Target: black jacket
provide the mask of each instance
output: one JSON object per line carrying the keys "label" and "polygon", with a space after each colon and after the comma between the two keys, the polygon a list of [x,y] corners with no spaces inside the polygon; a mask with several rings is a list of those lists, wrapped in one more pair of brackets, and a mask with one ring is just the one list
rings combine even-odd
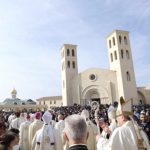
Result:
{"label": "black jacket", "polygon": [[72,145],[74,146],[70,146],[69,149],[70,150],[88,150],[87,146],[85,145]]}

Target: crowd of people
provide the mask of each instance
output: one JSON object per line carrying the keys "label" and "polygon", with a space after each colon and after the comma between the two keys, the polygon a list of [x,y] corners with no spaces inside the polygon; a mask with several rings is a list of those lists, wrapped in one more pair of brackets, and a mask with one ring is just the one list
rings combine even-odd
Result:
{"label": "crowd of people", "polygon": [[128,149],[137,150],[144,149],[150,150],[150,106],[148,105],[137,105],[133,106],[131,112],[126,106],[126,102],[122,99],[120,99],[119,104],[115,103],[112,105],[101,105],[97,108],[93,108],[90,106],[83,106],[76,104],[73,106],[67,106],[55,107],[45,111],[29,112],[12,112],[0,111],[0,150],[130,150]]}

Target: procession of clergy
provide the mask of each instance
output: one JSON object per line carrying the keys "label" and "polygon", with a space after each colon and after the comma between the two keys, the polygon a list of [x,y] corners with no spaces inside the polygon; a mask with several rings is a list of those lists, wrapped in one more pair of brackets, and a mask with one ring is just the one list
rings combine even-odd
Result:
{"label": "procession of clergy", "polygon": [[[14,128],[19,129],[20,133],[19,134],[19,149],[22,150],[85,150],[144,150],[150,150],[149,141],[145,133],[137,124],[132,117],[132,112],[128,105],[130,101],[126,101],[121,97],[117,108],[110,106],[108,110],[108,116],[110,124],[108,126],[102,117],[100,119],[96,113],[99,110],[95,110],[95,118],[97,125],[94,124],[89,118],[89,112],[85,109],[79,114],[74,115],[70,116],[65,119],[64,118],[63,114],[60,113],[58,116],[58,122],[52,121],[52,115],[50,110],[45,111],[43,115],[39,112],[31,115],[29,114],[25,115],[25,117],[20,117],[20,115],[16,113],[15,119],[13,114],[9,116],[8,120],[10,124],[9,128]],[[102,132],[100,132],[100,127],[102,128]],[[84,128],[84,121],[86,125]]]}

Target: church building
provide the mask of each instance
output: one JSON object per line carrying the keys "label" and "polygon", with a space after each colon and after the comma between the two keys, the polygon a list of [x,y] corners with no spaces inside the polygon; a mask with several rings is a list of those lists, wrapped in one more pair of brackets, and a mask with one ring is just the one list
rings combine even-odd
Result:
{"label": "church building", "polygon": [[122,30],[115,30],[107,36],[107,40],[108,54],[110,69],[91,68],[79,73],[78,71],[77,50],[77,46],[72,44],[64,44],[61,48],[61,65],[62,87],[62,96],[56,96],[44,97],[37,99],[37,103],[41,105],[47,104],[49,108],[50,107],[57,106],[70,106],[74,104],[79,104],[83,105],[87,104],[90,105],[96,102],[98,104],[111,104],[116,101],[118,101],[121,96],[123,96],[125,100],[131,99],[133,104],[150,104],[150,87],[137,87],[136,82],[133,63],[131,47],[130,45],[129,32]]}
{"label": "church building", "polygon": [[148,88],[148,91],[144,93],[146,87],[138,87],[137,89],[135,76],[131,49],[129,37],[129,32],[121,30],[116,30],[107,36],[107,41],[108,53],[110,69],[90,68],[82,72],[78,72],[77,49],[77,45],[68,44],[64,44],[61,49],[61,64],[62,86],[62,101],[64,106],[72,105],[75,103],[83,105],[92,103],[92,101],[96,101],[101,104],[111,104],[115,101],[118,101],[122,95],[126,100],[132,99],[133,104],[139,104],[139,102],[146,103],[150,103],[150,88]]}

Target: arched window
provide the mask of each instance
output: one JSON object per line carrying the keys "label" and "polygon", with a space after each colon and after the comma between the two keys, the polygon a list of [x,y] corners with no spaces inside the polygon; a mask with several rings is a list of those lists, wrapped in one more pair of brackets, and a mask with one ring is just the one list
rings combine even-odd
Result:
{"label": "arched window", "polygon": [[111,58],[111,62],[113,62],[113,54],[111,52],[110,56]]}
{"label": "arched window", "polygon": [[126,73],[127,81],[131,81],[130,74],[128,71]]}
{"label": "arched window", "polygon": [[115,45],[115,38],[113,36],[113,45]]}
{"label": "arched window", "polygon": [[128,49],[127,51],[126,49],[126,58],[129,59],[130,58],[129,53]]}
{"label": "arched window", "polygon": [[127,38],[128,37],[124,36],[124,42],[127,46]]}
{"label": "arched window", "polygon": [[70,67],[70,61],[67,61],[67,65],[69,69]]}
{"label": "arched window", "polygon": [[122,39],[122,38],[119,34],[119,42],[121,45]]}
{"label": "arched window", "polygon": [[70,51],[71,50],[67,49],[67,56],[70,56]]}
{"label": "arched window", "polygon": [[117,60],[117,52],[115,50],[114,54],[115,56],[115,60]]}
{"label": "arched window", "polygon": [[75,52],[73,48],[72,51],[72,56],[75,56]]}
{"label": "arched window", "polygon": [[75,62],[73,60],[72,65],[72,67],[75,68]]}
{"label": "arched window", "polygon": [[123,60],[124,55],[123,57],[124,53],[123,49],[121,49],[121,50],[121,57]]}
{"label": "arched window", "polygon": [[109,40],[109,48],[111,48],[111,40]]}
{"label": "arched window", "polygon": [[52,101],[50,101],[50,104],[52,104]]}
{"label": "arched window", "polygon": [[56,104],[56,101],[54,99],[54,104]]}

